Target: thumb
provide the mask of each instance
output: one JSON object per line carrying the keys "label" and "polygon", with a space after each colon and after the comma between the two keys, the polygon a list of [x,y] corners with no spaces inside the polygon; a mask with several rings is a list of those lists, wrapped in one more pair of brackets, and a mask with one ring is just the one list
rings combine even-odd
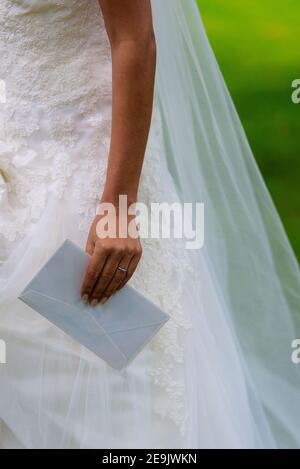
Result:
{"label": "thumb", "polygon": [[88,239],[85,250],[88,254],[92,256],[94,251],[94,243],[89,239]]}

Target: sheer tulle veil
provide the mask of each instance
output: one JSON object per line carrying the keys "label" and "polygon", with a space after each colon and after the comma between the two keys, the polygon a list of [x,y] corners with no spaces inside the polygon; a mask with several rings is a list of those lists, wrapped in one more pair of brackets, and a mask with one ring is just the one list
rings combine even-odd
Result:
{"label": "sheer tulle veil", "polygon": [[[157,97],[162,116],[166,150],[169,169],[177,184],[182,200],[186,202],[199,201],[205,203],[205,244],[201,255],[205,257],[215,284],[224,313],[230,324],[240,352],[253,419],[255,437],[259,446],[300,447],[300,366],[292,363],[292,341],[300,336],[299,291],[299,272],[298,265],[277,213],[256,164],[239,119],[209,44],[195,0],[151,0],[158,48]],[[197,268],[200,254],[196,251],[190,251],[191,260]],[[197,411],[195,397],[191,410],[193,416]],[[196,327],[198,319],[196,310],[192,316]]]}

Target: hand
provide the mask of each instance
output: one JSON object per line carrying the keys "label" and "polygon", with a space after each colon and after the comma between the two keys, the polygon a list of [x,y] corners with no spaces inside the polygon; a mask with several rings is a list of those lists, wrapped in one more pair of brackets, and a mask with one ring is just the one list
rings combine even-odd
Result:
{"label": "hand", "polygon": [[[85,304],[90,303],[93,307],[99,303],[104,304],[116,291],[121,289],[129,280],[135,271],[142,255],[142,249],[140,241],[138,237],[130,237],[129,234],[126,238],[114,237],[99,238],[97,234],[97,226],[103,215],[97,215],[94,220],[90,229],[86,246],[86,251],[91,257],[82,286],[81,292],[82,300]],[[120,216],[116,215],[116,226],[118,226]],[[128,223],[132,224],[136,221],[128,219]]]}

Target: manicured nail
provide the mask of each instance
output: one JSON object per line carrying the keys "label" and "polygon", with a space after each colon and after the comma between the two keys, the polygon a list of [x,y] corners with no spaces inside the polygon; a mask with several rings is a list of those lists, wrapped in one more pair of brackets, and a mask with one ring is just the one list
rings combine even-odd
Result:
{"label": "manicured nail", "polygon": [[94,307],[98,305],[99,301],[97,299],[93,299],[91,302],[91,306]]}
{"label": "manicured nail", "polygon": [[101,304],[105,304],[108,299],[109,298],[105,297],[103,298],[102,298],[100,302]]}
{"label": "manicured nail", "polygon": [[88,300],[89,298],[87,294],[84,294],[82,297],[82,301],[84,304],[88,304]]}

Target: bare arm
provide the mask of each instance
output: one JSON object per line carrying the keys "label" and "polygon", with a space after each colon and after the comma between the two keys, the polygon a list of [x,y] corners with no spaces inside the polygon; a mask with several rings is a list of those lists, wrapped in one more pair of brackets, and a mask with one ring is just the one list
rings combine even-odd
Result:
{"label": "bare arm", "polygon": [[[150,125],[152,112],[156,54],[150,0],[99,0],[102,10],[111,46],[113,71],[112,120],[112,131],[106,182],[100,202],[110,202],[118,206],[118,198],[120,194],[127,194],[129,204],[136,201],[139,182]],[[125,284],[133,274],[141,257],[141,246],[138,239],[128,238],[101,239],[97,237],[96,226],[100,217],[96,217],[91,227],[87,244],[87,252],[92,256],[82,288],[82,296],[85,301],[89,300],[94,304],[98,301],[103,302]],[[126,269],[127,273],[120,271],[118,267]]]}
{"label": "bare arm", "polygon": [[136,200],[138,186],[150,124],[152,108],[156,54],[151,11],[150,0],[100,0],[107,30],[111,45],[113,70],[112,136],[107,177],[103,196],[104,200],[115,201],[119,194],[127,194],[131,202]]}

